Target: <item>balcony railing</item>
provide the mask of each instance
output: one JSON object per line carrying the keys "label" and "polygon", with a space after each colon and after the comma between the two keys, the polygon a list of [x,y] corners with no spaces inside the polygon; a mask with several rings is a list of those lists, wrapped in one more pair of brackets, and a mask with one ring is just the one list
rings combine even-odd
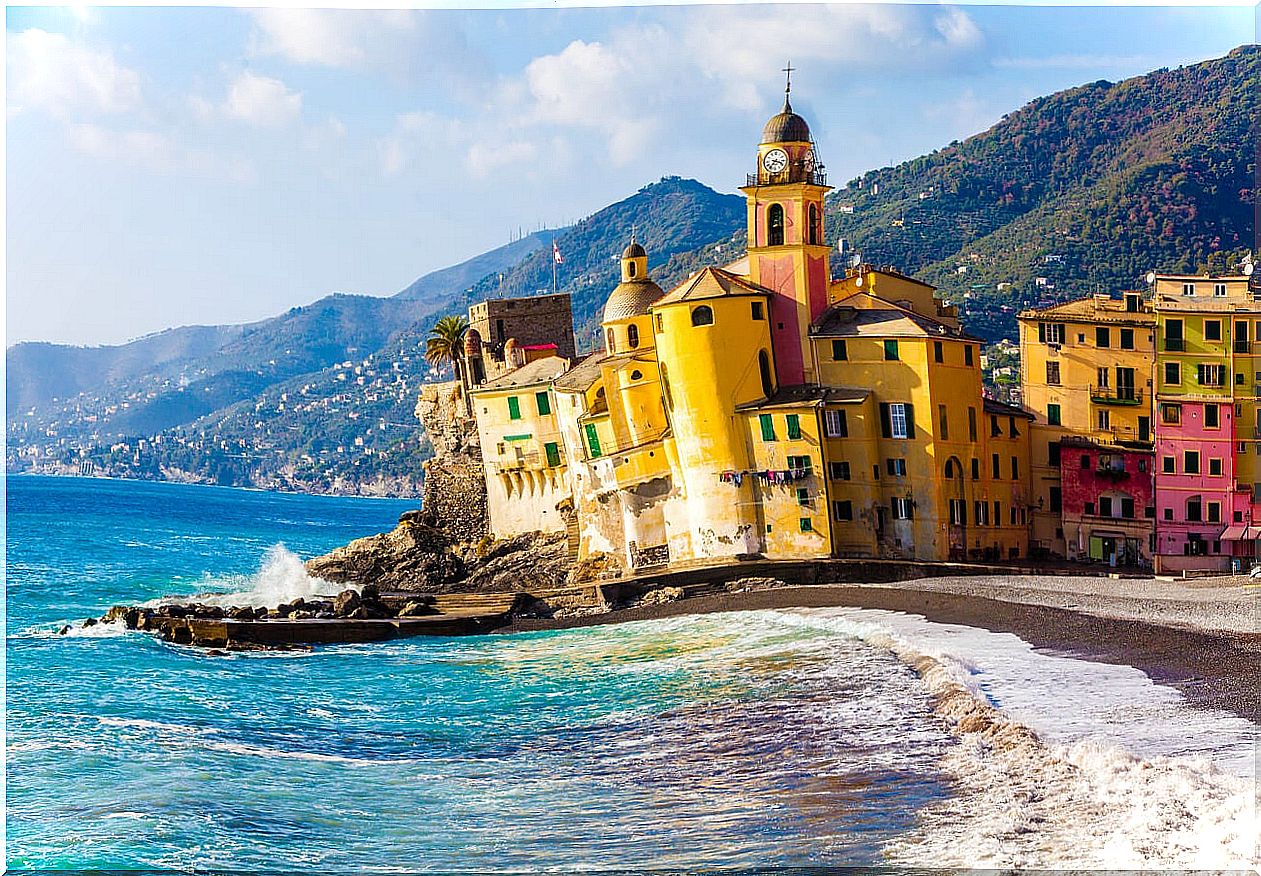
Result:
{"label": "balcony railing", "polygon": [[1169,352],[1182,352],[1185,348],[1185,341],[1181,338],[1174,338],[1166,337],[1164,340],[1164,349]]}
{"label": "balcony railing", "polygon": [[1100,404],[1123,405],[1140,405],[1143,401],[1143,393],[1141,388],[1135,387],[1116,387],[1090,386],[1090,396],[1092,401]]}
{"label": "balcony railing", "polygon": [[827,176],[825,171],[816,169],[790,168],[779,173],[771,174],[754,173],[746,175],[747,186],[775,185],[779,184],[801,182],[821,186],[827,185]]}

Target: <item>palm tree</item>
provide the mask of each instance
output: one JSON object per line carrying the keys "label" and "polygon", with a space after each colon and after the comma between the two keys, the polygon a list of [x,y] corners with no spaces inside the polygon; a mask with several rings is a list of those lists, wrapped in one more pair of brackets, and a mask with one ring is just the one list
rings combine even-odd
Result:
{"label": "palm tree", "polygon": [[464,337],[469,327],[467,319],[460,315],[452,315],[439,318],[431,330],[426,346],[425,357],[428,362],[439,367],[449,362],[453,368],[456,380],[463,386],[461,362],[464,351]]}

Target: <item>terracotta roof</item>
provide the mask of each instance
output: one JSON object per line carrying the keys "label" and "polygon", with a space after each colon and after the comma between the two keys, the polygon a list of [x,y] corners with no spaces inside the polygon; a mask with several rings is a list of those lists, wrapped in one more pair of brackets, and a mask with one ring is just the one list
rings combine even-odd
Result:
{"label": "terracotta roof", "polygon": [[877,309],[858,308],[841,303],[834,305],[824,312],[809,330],[812,337],[942,337],[978,341],[982,340],[966,334],[963,330],[909,310],[893,306]]}
{"label": "terracotta roof", "polygon": [[703,269],[680,284],[658,301],[654,306],[690,301],[736,296],[765,296],[773,294],[770,290],[752,282],[747,279],[711,266]]}
{"label": "terracotta roof", "polygon": [[983,403],[983,411],[988,414],[1014,416],[1018,416],[1030,420],[1035,419],[1033,414],[1017,406],[1012,405],[990,398],[984,398]]}
{"label": "terracotta roof", "polygon": [[[1018,314],[1018,319],[1031,320],[1061,319],[1070,321],[1109,322],[1120,322],[1146,326],[1154,324],[1154,317],[1150,309],[1136,312],[1126,310],[1124,300],[1092,295],[1039,308],[1026,309]],[[1149,308],[1151,302],[1144,302]]]}
{"label": "terracotta roof", "polygon": [[735,410],[749,410],[778,407],[816,406],[822,404],[834,404],[857,403],[866,399],[871,394],[868,389],[849,387],[833,387],[814,384],[804,384],[789,386],[781,386],[768,398],[755,402],[738,405]]}
{"label": "terracotta roof", "polygon": [[664,294],[663,290],[649,278],[639,278],[620,283],[612,292],[604,307],[602,321],[607,322],[646,314],[651,305],[662,298]]}
{"label": "terracotta roof", "polygon": [[573,391],[586,391],[601,375],[601,365],[607,357],[603,351],[598,351],[589,355],[567,372],[555,380],[554,384],[557,389]]}
{"label": "terracotta roof", "polygon": [[472,390],[474,393],[514,388],[549,383],[569,369],[569,359],[553,356],[549,356],[528,363],[494,380],[482,384]]}

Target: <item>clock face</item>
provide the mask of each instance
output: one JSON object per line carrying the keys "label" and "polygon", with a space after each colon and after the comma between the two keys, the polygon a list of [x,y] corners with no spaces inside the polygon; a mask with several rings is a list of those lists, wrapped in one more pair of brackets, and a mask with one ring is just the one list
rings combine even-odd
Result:
{"label": "clock face", "polygon": [[773,174],[782,172],[787,167],[788,161],[788,154],[782,149],[776,148],[767,152],[763,158],[763,166],[766,171]]}

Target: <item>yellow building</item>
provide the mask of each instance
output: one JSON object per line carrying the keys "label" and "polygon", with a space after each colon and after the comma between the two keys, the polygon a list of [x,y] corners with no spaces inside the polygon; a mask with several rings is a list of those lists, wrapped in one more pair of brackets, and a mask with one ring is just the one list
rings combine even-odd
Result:
{"label": "yellow building", "polygon": [[1061,478],[1061,443],[1068,438],[1084,439],[1101,446],[1114,446],[1119,450],[1151,449],[1154,420],[1155,315],[1150,303],[1138,292],[1126,292],[1120,300],[1101,294],[1019,313],[1023,405],[1034,416],[1031,452],[1032,460],[1033,548],[1057,557],[1067,557],[1075,534],[1064,532],[1063,511],[1065,498]]}
{"label": "yellow building", "polygon": [[[492,528],[521,526],[527,515],[576,530],[579,559],[608,559],[628,570],[753,558],[892,557],[925,560],[1019,558],[1027,553],[1030,471],[1028,414],[983,398],[979,341],[963,332],[954,309],[938,300],[932,287],[893,271],[862,265],[833,280],[822,225],[826,178],[807,124],[785,100],[784,109],[767,123],[757,150],[757,170],[746,179],[749,253],[735,262],[698,271],[667,293],[650,280],[646,250],[634,241],[622,254],[622,279],[607,301],[601,321],[605,348],[546,383],[554,405],[518,431],[505,417],[509,396],[540,394],[548,370],[536,361],[474,392],[480,431],[495,451],[487,456],[487,476],[504,479],[503,502],[530,497],[525,510],[499,514]],[[526,481],[513,467],[518,444],[541,440],[557,445],[565,460]],[[512,449],[505,478],[502,446]],[[526,494],[539,479],[547,489]]]}

